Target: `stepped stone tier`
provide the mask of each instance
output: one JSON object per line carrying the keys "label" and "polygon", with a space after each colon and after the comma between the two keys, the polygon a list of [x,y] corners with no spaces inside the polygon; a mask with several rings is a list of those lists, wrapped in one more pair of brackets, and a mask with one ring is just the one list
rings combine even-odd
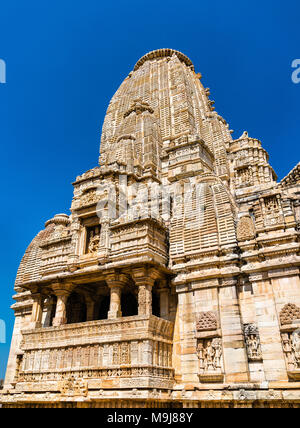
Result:
{"label": "stepped stone tier", "polygon": [[75,179],[71,215],[59,214],[46,222],[45,227],[31,242],[22,260],[15,283],[15,323],[5,381],[0,400],[4,407],[233,407],[300,407],[300,245],[299,236],[300,214],[300,177],[298,164],[279,184],[260,141],[245,133],[234,141],[228,124],[214,109],[209,89],[202,86],[200,74],[196,74],[192,62],[182,53],[169,49],[160,49],[142,57],[111,100],[103,125],[99,165]]}

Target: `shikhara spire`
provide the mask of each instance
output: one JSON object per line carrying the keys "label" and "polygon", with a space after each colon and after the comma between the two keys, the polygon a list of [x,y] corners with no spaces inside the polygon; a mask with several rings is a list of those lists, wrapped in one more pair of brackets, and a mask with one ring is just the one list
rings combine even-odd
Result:
{"label": "shikhara spire", "polygon": [[147,54],[140,59],[111,100],[104,121],[101,139],[99,165],[76,178],[70,215],[60,214],[47,221],[44,228],[30,244],[21,262],[15,285],[15,305],[16,320],[2,400],[4,406],[64,407],[67,401],[76,407],[164,407],[240,407],[268,407],[275,404],[297,406],[300,400],[300,333],[300,288],[299,267],[300,177],[298,164],[279,184],[261,142],[244,132],[239,139],[233,139],[228,123],[215,111],[209,89],[204,87],[190,59],[180,52],[170,49],[161,49]]}

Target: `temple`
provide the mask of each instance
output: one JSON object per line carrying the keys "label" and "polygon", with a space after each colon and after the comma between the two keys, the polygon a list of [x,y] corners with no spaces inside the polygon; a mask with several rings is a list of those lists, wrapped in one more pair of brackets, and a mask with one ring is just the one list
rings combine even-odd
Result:
{"label": "temple", "polygon": [[70,215],[58,214],[46,222],[45,227],[31,242],[20,264],[15,284],[15,323],[4,386],[0,398],[3,407],[123,407],[174,408],[221,407],[300,407],[300,245],[299,236],[300,214],[300,163],[279,183],[260,141],[246,132],[234,141],[228,123],[215,110],[209,89],[204,87],[190,59],[180,52],[170,49],[161,49],[142,56],[109,103],[102,131],[99,165],[76,178]]}

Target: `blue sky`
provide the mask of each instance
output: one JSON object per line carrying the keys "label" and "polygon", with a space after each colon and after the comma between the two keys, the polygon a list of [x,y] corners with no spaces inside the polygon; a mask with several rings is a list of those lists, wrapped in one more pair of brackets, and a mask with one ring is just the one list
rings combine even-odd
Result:
{"label": "blue sky", "polygon": [[7,84],[0,84],[0,139],[2,147],[1,166],[2,185],[0,222],[2,243],[1,248],[0,319],[5,320],[7,327],[7,344],[0,344],[0,379],[4,375],[13,323],[13,312],[9,307],[12,303],[13,286],[17,269],[26,247],[48,219],[57,213],[68,212],[72,197],[72,182],[76,176],[97,165],[102,123],[109,100],[139,58],[149,51],[165,47],[180,50],[192,59],[197,72],[202,72],[204,85],[211,88],[211,98],[216,101],[216,110],[228,120],[236,138],[246,129],[252,137],[260,138],[270,155],[270,162],[281,179],[299,162],[300,102],[300,85],[291,83],[292,61],[300,56],[300,0],[251,0],[180,1],[176,0],[124,1],[104,2],[100,0],[29,0],[23,1],[9,0],[0,4],[0,59],[5,60],[7,67]]}

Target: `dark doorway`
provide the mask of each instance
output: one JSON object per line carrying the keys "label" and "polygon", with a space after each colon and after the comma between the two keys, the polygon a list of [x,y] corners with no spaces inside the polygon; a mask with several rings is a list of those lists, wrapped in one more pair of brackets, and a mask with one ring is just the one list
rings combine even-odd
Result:
{"label": "dark doorway", "polygon": [[97,315],[96,319],[98,320],[107,319],[108,317],[108,313],[110,305],[110,297],[108,296],[101,296],[99,301],[97,305],[96,313]]}
{"label": "dark doorway", "polygon": [[154,290],[152,292],[152,314],[156,316],[156,317],[160,317],[160,298],[158,293]]}
{"label": "dark doorway", "polygon": [[84,297],[75,292],[70,295],[70,296],[67,302],[67,324],[86,322],[86,306]]}
{"label": "dark doorway", "polygon": [[122,293],[121,300],[121,306],[122,316],[125,317],[133,316],[138,315],[138,305],[137,300],[134,294],[129,292],[130,293]]}

